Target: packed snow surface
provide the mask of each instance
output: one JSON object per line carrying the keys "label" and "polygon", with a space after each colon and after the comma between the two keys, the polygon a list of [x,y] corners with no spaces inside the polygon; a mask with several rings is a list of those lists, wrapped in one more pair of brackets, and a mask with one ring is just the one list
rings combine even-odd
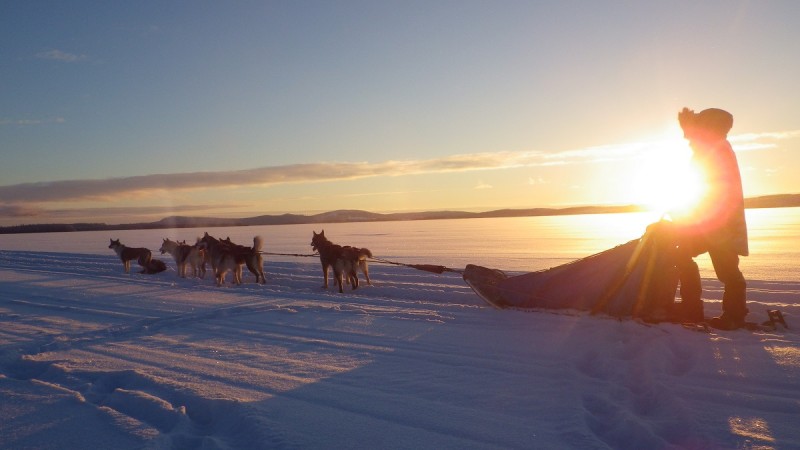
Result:
{"label": "packed snow surface", "polygon": [[[800,448],[800,307],[800,282],[748,281],[750,318],[765,321],[767,309],[782,309],[791,328],[774,332],[697,332],[672,324],[650,325],[577,313],[496,310],[485,306],[456,273],[435,274],[400,266],[371,264],[372,285],[339,294],[333,287],[323,290],[320,264],[308,258],[292,262],[266,262],[267,284],[258,286],[246,271],[245,285],[216,287],[210,274],[204,280],[179,278],[170,259],[168,271],[155,275],[125,274],[116,256],[0,250],[0,445],[4,448],[112,448],[247,449],[270,448],[382,448],[659,449]],[[719,313],[720,287],[714,280],[704,280],[707,316]]]}

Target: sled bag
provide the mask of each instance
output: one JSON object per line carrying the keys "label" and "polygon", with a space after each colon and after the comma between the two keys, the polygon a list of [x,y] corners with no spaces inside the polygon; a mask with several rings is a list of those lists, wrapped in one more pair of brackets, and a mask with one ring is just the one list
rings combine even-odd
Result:
{"label": "sled bag", "polygon": [[549,269],[507,278],[502,272],[468,264],[463,277],[476,293],[490,303],[498,307],[561,309],[570,309],[602,313],[621,318],[642,318],[656,321],[666,319],[674,302],[678,279],[673,252],[674,246],[670,234],[662,227],[652,225],[642,237],[594,255]]}

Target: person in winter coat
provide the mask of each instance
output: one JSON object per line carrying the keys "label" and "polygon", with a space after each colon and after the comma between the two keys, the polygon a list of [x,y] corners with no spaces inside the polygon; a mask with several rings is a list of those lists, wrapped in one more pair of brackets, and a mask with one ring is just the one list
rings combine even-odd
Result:
{"label": "person in winter coat", "polygon": [[739,268],[739,257],[749,254],[742,185],[740,172],[736,157],[726,136],[733,125],[733,116],[725,110],[713,108],[696,113],[685,107],[678,115],[680,125],[693,152],[692,163],[697,170],[704,190],[693,209],[682,216],[673,217],[678,246],[678,258],[677,265],[683,318],[688,321],[700,322],[704,320],[701,283],[698,267],[693,258],[707,251],[711,260],[717,277],[724,285],[722,314],[709,320],[707,324],[718,329],[732,330],[743,327],[748,310],[746,306],[746,282]]}

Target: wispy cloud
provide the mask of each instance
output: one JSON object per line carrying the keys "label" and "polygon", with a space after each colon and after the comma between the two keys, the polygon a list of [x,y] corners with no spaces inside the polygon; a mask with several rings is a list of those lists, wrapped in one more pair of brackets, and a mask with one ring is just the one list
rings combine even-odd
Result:
{"label": "wispy cloud", "polygon": [[732,136],[729,139],[734,149],[739,152],[762,150],[766,150],[778,147],[778,142],[786,140],[800,137],[800,129],[793,131],[775,132],[753,133],[749,133]]}
{"label": "wispy cloud", "polygon": [[36,54],[36,58],[42,59],[62,62],[69,63],[73,63],[88,60],[88,56],[83,54],[78,54],[66,52],[56,49],[50,49],[52,50],[43,51]]}
{"label": "wispy cloud", "polygon": [[[92,200],[101,201],[116,200],[124,196],[133,197],[150,196],[161,192],[217,189],[247,186],[266,186],[282,184],[325,182],[366,178],[503,169],[507,168],[591,163],[626,159],[636,157],[646,151],[663,144],[658,142],[645,142],[620,145],[599,146],[553,153],[530,151],[463,154],[424,160],[392,160],[383,162],[317,163],[264,167],[233,171],[158,174],[108,179],[72,180],[16,184],[0,187],[0,203],[10,204]],[[768,145],[775,140],[800,136],[800,131],[782,133],[769,133],[731,137],[739,145]]]}
{"label": "wispy cloud", "polygon": [[59,124],[67,122],[64,118],[60,117],[48,119],[0,119],[0,126],[32,126],[55,123]]}
{"label": "wispy cloud", "polygon": [[0,187],[0,202],[44,202],[90,200],[100,201],[114,199],[120,196],[141,196],[164,191],[218,189],[245,186],[266,186],[280,184],[350,180],[370,177],[412,175],[416,174],[482,170],[522,166],[541,162],[542,158],[534,153],[515,153],[499,152],[467,155],[457,155],[443,158],[427,160],[389,161],[377,163],[358,162],[350,163],[319,163],[276,166],[234,171],[161,174],[94,180],[71,180],[48,182],[26,183]]}
{"label": "wispy cloud", "polygon": [[51,215],[84,215],[89,216],[93,215],[109,217],[110,216],[128,216],[142,214],[180,214],[189,212],[208,211],[233,210],[248,206],[241,204],[186,204],[182,205],[154,206],[124,207],[104,207],[90,208],[58,209],[48,210],[47,213]]}
{"label": "wispy cloud", "polygon": [[533,178],[535,177],[529,177],[527,181],[528,186],[529,185],[534,185],[547,184],[547,182],[541,177]]}
{"label": "wispy cloud", "polygon": [[45,212],[43,209],[31,206],[14,204],[4,205],[0,204],[0,217],[35,217],[41,215]]}
{"label": "wispy cloud", "polygon": [[18,218],[44,216],[57,218],[62,217],[123,217],[141,215],[168,214],[172,215],[190,212],[207,211],[234,210],[250,205],[234,204],[195,204],[160,206],[104,207],[82,208],[62,209],[64,208],[47,209],[34,206],[20,204],[0,205],[0,216]]}

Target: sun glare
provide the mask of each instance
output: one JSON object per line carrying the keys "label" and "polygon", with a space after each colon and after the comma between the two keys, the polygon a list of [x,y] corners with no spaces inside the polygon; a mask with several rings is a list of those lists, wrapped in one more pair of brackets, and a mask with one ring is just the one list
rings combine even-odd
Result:
{"label": "sun glare", "polygon": [[690,210],[702,194],[702,185],[699,175],[691,167],[690,163],[691,151],[685,141],[676,139],[663,141],[651,148],[643,158],[630,188],[635,202],[644,205],[652,211],[662,214],[674,214]]}

